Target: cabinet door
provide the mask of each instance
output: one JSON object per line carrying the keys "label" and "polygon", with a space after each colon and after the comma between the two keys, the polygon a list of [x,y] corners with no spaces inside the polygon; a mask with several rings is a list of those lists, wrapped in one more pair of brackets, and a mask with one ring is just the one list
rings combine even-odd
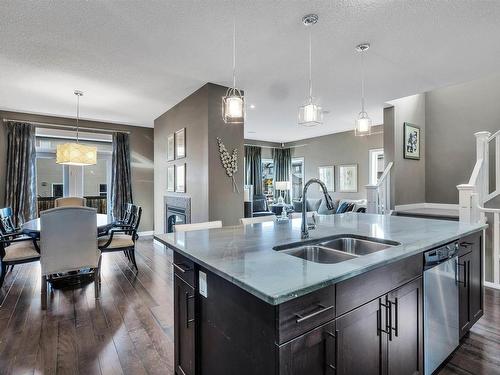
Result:
{"label": "cabinet door", "polygon": [[387,295],[386,304],[388,307],[388,321],[391,332],[388,336],[387,357],[387,367],[389,375],[402,375],[423,374],[423,331],[422,318],[423,312],[422,307],[422,277],[419,278],[391,292]]}
{"label": "cabinet door", "polygon": [[174,303],[175,355],[175,370],[177,375],[195,375],[195,321],[194,317],[195,311],[195,291],[192,287],[177,276],[174,276],[174,281],[175,299]]}
{"label": "cabinet door", "polygon": [[482,237],[477,236],[470,256],[470,268],[468,269],[469,275],[469,301],[470,327],[483,315],[483,291],[482,250],[482,242],[481,244]]}
{"label": "cabinet door", "polygon": [[470,327],[471,316],[470,311],[470,272],[472,251],[458,258],[458,263],[457,276],[459,284],[459,326],[460,332],[459,337],[462,338],[468,331]]}
{"label": "cabinet door", "polygon": [[335,375],[336,349],[336,344],[335,321],[321,326],[279,347],[279,375],[320,375],[324,374],[331,375]]}
{"label": "cabinet door", "polygon": [[382,299],[377,299],[358,308],[337,319],[337,348],[337,359],[336,363],[337,371],[336,375],[348,375],[352,374],[363,375],[376,375],[385,372],[382,366],[382,354],[383,344],[387,342],[387,336],[380,330],[385,329],[385,310]]}

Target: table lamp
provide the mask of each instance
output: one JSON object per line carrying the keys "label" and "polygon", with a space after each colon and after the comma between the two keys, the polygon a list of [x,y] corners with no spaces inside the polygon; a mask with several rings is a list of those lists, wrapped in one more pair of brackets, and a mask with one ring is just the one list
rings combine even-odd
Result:
{"label": "table lamp", "polygon": [[279,195],[277,203],[280,204],[284,204],[285,202],[284,203],[283,191],[287,191],[290,190],[290,182],[288,181],[276,181],[275,184],[275,189],[279,191],[280,191],[280,195]]}

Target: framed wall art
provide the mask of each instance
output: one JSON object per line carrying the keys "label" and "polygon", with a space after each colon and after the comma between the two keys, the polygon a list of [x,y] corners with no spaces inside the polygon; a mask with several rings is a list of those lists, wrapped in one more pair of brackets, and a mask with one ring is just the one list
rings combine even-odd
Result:
{"label": "framed wall art", "polygon": [[175,192],[181,193],[185,193],[186,191],[186,164],[176,165],[175,178]]}
{"label": "framed wall art", "polygon": [[181,159],[186,157],[186,133],[185,128],[182,129],[175,132],[175,159]]}
{"label": "framed wall art", "polygon": [[175,160],[175,143],[174,138],[175,140],[174,134],[169,134],[167,138],[167,161],[171,161]]}
{"label": "framed wall art", "polygon": [[339,192],[358,192],[358,164],[350,164],[348,165],[342,165],[338,166],[339,172]]}
{"label": "framed wall art", "polygon": [[172,192],[176,191],[175,190],[175,166],[173,165],[167,167],[167,191]]}
{"label": "framed wall art", "polygon": [[403,145],[404,149],[404,158],[407,159],[420,160],[420,136],[421,131],[419,127],[415,125],[405,122],[403,131],[404,137]]}
{"label": "framed wall art", "polygon": [[[334,192],[335,190],[334,166],[322,166],[318,167],[318,172],[319,178],[326,186],[328,191],[330,192]],[[321,188],[320,186],[320,190],[321,192]]]}

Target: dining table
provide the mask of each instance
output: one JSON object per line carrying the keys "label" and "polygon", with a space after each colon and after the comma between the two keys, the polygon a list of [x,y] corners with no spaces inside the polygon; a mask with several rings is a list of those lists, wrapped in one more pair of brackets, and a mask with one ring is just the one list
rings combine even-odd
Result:
{"label": "dining table", "polygon": [[[115,221],[114,220],[111,215],[105,214],[96,214],[96,225],[98,234],[102,233],[106,233],[113,225]],[[26,222],[22,225],[22,229],[23,233],[34,235],[39,234],[44,231],[41,227],[40,217],[32,220]]]}

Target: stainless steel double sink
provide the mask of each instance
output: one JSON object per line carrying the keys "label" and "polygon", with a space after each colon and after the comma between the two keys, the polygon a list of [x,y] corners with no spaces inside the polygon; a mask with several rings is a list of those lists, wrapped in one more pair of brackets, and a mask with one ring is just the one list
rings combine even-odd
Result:
{"label": "stainless steel double sink", "polygon": [[363,256],[395,246],[400,245],[400,243],[393,241],[347,234],[345,235],[337,235],[319,239],[305,243],[293,243],[274,247],[274,250],[312,262],[319,263],[333,264]]}

